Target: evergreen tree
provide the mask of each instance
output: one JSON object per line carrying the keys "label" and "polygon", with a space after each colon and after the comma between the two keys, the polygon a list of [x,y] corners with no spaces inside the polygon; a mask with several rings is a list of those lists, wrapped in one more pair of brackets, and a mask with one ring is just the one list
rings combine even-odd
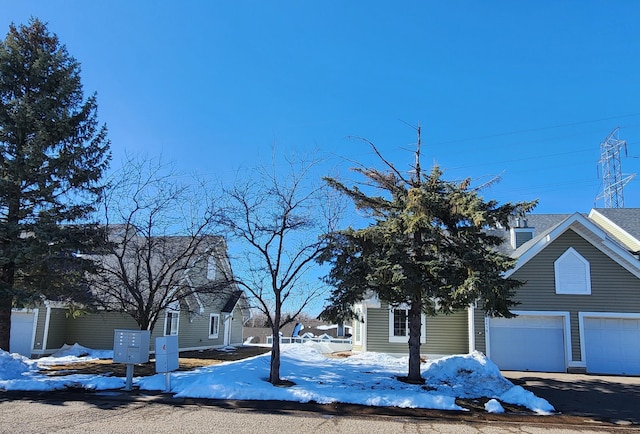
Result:
{"label": "evergreen tree", "polygon": [[80,65],[40,20],[32,19],[28,25],[10,25],[5,41],[0,41],[0,348],[9,350],[11,308],[14,304],[25,303],[44,297],[55,300],[68,300],[86,296],[88,292],[81,284],[86,271],[92,264],[74,255],[75,251],[93,251],[103,239],[94,225],[86,224],[102,188],[99,182],[110,158],[106,127],[98,125],[96,95],[84,99],[80,76]]}
{"label": "evergreen tree", "polygon": [[409,350],[408,382],[423,383],[420,371],[421,315],[451,314],[480,299],[488,314],[510,317],[514,290],[521,282],[503,277],[503,273],[515,265],[513,259],[495,250],[502,242],[501,238],[489,234],[486,229],[499,224],[507,228],[510,216],[526,212],[535,206],[535,202],[506,203],[500,206],[495,200],[485,201],[467,180],[458,183],[442,180],[442,171],[436,165],[429,174],[422,173],[420,165],[420,130],[418,126],[418,143],[412,175],[407,177],[385,160],[372,144],[374,150],[386,166],[387,170],[360,168],[353,169],[366,178],[365,184],[380,191],[383,195],[369,195],[356,186],[348,187],[333,178],[325,179],[329,184],[352,199],[358,209],[363,211],[374,220],[368,227],[358,230],[351,228],[327,234],[328,245],[319,260],[330,263],[331,269],[326,279],[334,288],[321,317],[332,322],[355,317],[352,306],[372,292],[392,307],[406,306],[408,310]]}

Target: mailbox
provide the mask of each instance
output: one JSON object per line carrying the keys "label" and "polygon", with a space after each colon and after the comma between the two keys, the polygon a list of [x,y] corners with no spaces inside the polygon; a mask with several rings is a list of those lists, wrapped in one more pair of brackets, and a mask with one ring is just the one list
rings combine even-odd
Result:
{"label": "mailbox", "polygon": [[114,352],[113,361],[117,363],[136,364],[149,362],[150,331],[146,330],[128,330],[116,329],[114,335]]}
{"label": "mailbox", "polygon": [[164,337],[157,337],[155,343],[155,349],[156,371],[158,373],[166,373],[172,371],[177,370],[179,366],[178,336],[166,336]]}

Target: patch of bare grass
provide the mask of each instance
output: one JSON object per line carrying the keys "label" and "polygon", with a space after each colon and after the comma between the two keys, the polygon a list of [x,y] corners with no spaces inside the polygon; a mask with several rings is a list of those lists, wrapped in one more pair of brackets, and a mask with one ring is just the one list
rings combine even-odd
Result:
{"label": "patch of bare grass", "polygon": [[[233,361],[255,356],[269,352],[270,348],[266,347],[246,346],[234,348],[234,351],[223,349],[212,349],[197,351],[181,352],[179,355],[179,371],[187,371],[217,364],[227,361]],[[47,375],[52,376],[57,376],[75,374],[108,375],[122,377],[126,377],[126,364],[116,363],[109,359],[49,366],[44,367],[40,370]],[[144,364],[136,364],[134,368],[134,376],[147,376],[156,374],[155,363],[153,359],[149,362]]]}

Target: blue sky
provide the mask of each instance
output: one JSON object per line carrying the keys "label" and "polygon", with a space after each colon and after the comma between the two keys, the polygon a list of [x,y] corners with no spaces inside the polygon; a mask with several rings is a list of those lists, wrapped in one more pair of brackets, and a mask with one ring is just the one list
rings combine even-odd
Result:
{"label": "blue sky", "polygon": [[[471,177],[479,184],[501,173],[502,181],[485,192],[485,197],[506,201],[540,199],[536,212],[565,213],[590,210],[599,189],[598,164],[600,143],[616,125],[628,144],[629,157],[622,160],[623,173],[640,172],[640,1],[451,1],[443,2],[323,1],[56,1],[0,0],[0,28],[4,36],[10,22],[26,23],[31,15],[44,20],[82,65],[82,79],[87,92],[98,91],[99,118],[108,125],[116,166],[125,153],[161,154],[180,168],[222,178],[231,177],[237,168],[251,166],[270,156],[273,144],[279,154],[317,150],[332,157],[326,162],[326,172],[346,171],[352,160],[380,166],[367,145],[347,137],[362,136],[375,143],[384,155],[401,169],[408,168],[416,132],[406,124],[423,124],[423,164],[440,163],[448,180]],[[625,206],[640,207],[640,177],[625,187]]]}

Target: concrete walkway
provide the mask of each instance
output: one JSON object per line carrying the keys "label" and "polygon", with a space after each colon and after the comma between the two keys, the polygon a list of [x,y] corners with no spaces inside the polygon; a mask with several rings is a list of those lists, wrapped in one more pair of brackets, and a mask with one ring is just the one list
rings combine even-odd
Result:
{"label": "concrete walkway", "polygon": [[597,375],[530,372],[502,371],[503,375],[515,384],[519,385],[550,402],[562,414],[588,417],[597,421],[609,422],[621,425],[640,424],[640,377],[607,376]]}

